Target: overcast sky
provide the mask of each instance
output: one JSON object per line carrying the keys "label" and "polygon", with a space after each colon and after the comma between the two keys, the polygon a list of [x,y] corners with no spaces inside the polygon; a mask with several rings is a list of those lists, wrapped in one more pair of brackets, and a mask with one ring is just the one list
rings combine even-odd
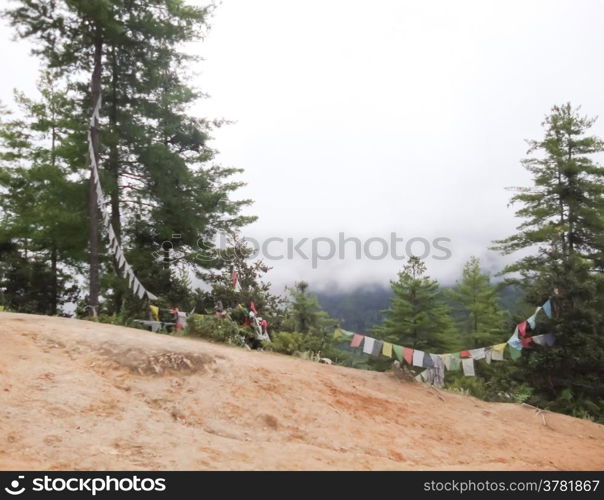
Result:
{"label": "overcast sky", "polygon": [[[389,240],[392,231],[402,239],[450,237],[451,259],[426,258],[431,274],[446,283],[458,278],[463,262],[471,255],[479,255],[490,270],[501,268],[500,257],[487,249],[492,240],[510,235],[518,224],[505,187],[529,184],[529,177],[520,164],[527,148],[524,139],[542,137],[541,122],[552,105],[571,101],[589,115],[603,114],[604,102],[603,29],[604,1],[479,1],[225,0],[217,7],[208,38],[193,49],[206,59],[196,69],[196,85],[211,96],[192,110],[198,115],[231,119],[236,123],[216,131],[214,144],[222,164],[246,169],[240,179],[249,184],[237,194],[256,200],[248,211],[260,218],[243,233],[260,240],[270,237],[295,238],[338,237],[338,233],[364,240],[375,236]],[[304,278],[313,285],[346,287],[367,282],[387,283],[402,266],[392,258],[355,260],[353,244],[348,246],[346,259],[320,260],[314,270],[311,260],[274,260],[270,280],[279,286]],[[10,42],[10,31],[3,25],[0,30],[2,78],[0,82],[0,101],[10,103],[12,87],[33,92],[37,69],[26,44]],[[592,131],[604,137],[604,116]],[[382,252],[379,243],[371,247],[373,256]],[[275,242],[270,251],[276,254],[284,250]],[[329,244],[322,242],[318,251],[327,252]],[[310,254],[309,241],[300,248]]]}

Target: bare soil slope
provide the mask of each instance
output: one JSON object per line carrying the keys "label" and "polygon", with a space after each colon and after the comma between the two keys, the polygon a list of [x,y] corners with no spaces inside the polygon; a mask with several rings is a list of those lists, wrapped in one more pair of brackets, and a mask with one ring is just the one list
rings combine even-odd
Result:
{"label": "bare soil slope", "polygon": [[0,312],[0,469],[322,469],[464,469],[517,470],[604,469],[604,426],[558,414],[546,413],[546,423],[530,408],[514,404],[486,403],[470,397],[432,390],[422,384],[401,382],[394,375],[329,366],[271,353],[253,352],[193,339],[177,338],[126,328],[76,320]]}

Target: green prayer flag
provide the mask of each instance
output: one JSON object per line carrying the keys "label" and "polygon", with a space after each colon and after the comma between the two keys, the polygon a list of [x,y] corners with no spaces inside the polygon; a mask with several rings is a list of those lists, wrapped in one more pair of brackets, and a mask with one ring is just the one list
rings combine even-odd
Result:
{"label": "green prayer flag", "polygon": [[352,338],[350,337],[354,336],[354,332],[347,331],[340,328],[337,328],[334,332],[333,339],[337,340],[341,338],[346,339]]}
{"label": "green prayer flag", "polygon": [[402,361],[402,346],[394,345],[393,344],[392,348],[394,356],[397,360]]}
{"label": "green prayer flag", "polygon": [[521,357],[521,349],[516,349],[510,345],[509,348],[510,353],[511,357],[512,360],[516,360]]}
{"label": "green prayer flag", "polygon": [[449,370],[452,371],[459,371],[461,362],[460,357],[460,353],[452,353],[451,355],[450,362],[450,366]]}

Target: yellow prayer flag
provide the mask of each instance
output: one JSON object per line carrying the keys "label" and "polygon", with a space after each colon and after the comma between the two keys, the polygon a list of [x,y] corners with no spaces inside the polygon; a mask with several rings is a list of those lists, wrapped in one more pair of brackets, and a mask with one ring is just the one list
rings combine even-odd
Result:
{"label": "yellow prayer flag", "polygon": [[383,355],[388,357],[392,357],[392,344],[388,342],[384,342],[383,345],[382,349],[382,353]]}
{"label": "yellow prayer flag", "polygon": [[149,308],[150,310],[154,321],[159,321],[159,306],[149,305]]}
{"label": "yellow prayer flag", "polygon": [[505,343],[501,343],[503,344],[500,344],[492,346],[492,351],[498,352],[500,353],[504,351],[507,344]]}

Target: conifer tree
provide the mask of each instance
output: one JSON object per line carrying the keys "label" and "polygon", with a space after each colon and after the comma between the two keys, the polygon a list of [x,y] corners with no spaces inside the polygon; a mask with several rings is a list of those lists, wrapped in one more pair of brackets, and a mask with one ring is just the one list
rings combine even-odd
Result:
{"label": "conifer tree", "polygon": [[[91,129],[104,190],[111,198],[111,218],[116,233],[142,282],[157,294],[169,294],[171,283],[179,280],[182,269],[171,269],[174,261],[167,252],[163,259],[156,259],[157,249],[174,235],[179,234],[178,244],[186,255],[192,254],[200,237],[210,240],[217,230],[235,230],[255,219],[239,212],[250,200],[232,200],[231,195],[242,184],[229,178],[241,170],[222,167],[214,163],[215,152],[208,144],[212,128],[223,123],[191,116],[189,109],[203,95],[188,84],[187,64],[197,59],[183,51],[183,43],[200,39],[207,26],[208,9],[188,5],[181,0],[19,0],[17,7],[7,10],[6,14],[19,35],[36,41],[34,53],[40,56],[45,64],[64,75],[71,75],[79,92],[79,110],[86,123],[98,94],[103,96],[102,121]],[[96,191],[90,190],[89,201],[91,303],[96,301],[95,255],[99,254],[96,238]],[[113,290],[113,311],[120,309],[127,284],[115,276],[104,280],[103,288]],[[195,269],[201,264],[189,260],[188,265]],[[111,259],[102,263],[111,270]],[[80,168],[87,168],[83,160]]]}
{"label": "conifer tree", "polygon": [[602,419],[604,414],[604,387],[601,382],[604,376],[604,284],[602,263],[604,228],[604,169],[595,162],[593,155],[604,151],[604,141],[587,133],[595,120],[584,116],[569,104],[554,106],[544,122],[545,136],[541,141],[530,141],[532,156],[522,162],[533,176],[533,186],[526,188],[517,188],[511,202],[522,206],[515,214],[524,219],[516,234],[497,243],[502,252],[511,253],[521,249],[532,249],[530,254],[505,268],[504,273],[515,273],[516,279],[525,287],[527,302],[538,306],[550,298],[553,305],[553,319],[542,326],[556,335],[557,342],[552,348],[525,350],[523,375],[535,390],[534,402],[562,411]]}
{"label": "conifer tree", "polygon": [[455,288],[447,291],[449,298],[453,304],[457,319],[457,326],[463,340],[463,345],[469,348],[483,347],[505,341],[509,336],[504,330],[504,315],[498,303],[497,288],[491,284],[489,275],[481,271],[479,258],[472,257],[464,266],[462,280],[456,284]]}
{"label": "conifer tree", "polygon": [[[85,190],[81,180],[71,177],[74,154],[68,139],[73,135],[74,119],[74,105],[69,93],[53,75],[47,71],[39,82],[40,100],[32,100],[17,92],[16,99],[19,105],[21,118],[6,118],[0,122],[0,223],[0,245],[3,249],[3,264],[0,270],[0,287],[4,286],[7,305],[22,311],[50,314],[57,314],[62,303],[73,299],[76,288],[69,275],[77,271],[85,255],[82,218],[85,207]],[[28,296],[37,298],[29,301]]]}
{"label": "conifer tree", "polygon": [[381,325],[375,328],[374,332],[380,339],[393,343],[416,349],[430,351],[436,353],[448,352],[459,348],[459,338],[448,308],[444,301],[438,282],[426,276],[426,267],[422,260],[417,257],[411,257],[401,272],[399,272],[397,281],[391,281],[391,287],[394,295],[391,301],[390,308],[384,311],[384,319]]}

